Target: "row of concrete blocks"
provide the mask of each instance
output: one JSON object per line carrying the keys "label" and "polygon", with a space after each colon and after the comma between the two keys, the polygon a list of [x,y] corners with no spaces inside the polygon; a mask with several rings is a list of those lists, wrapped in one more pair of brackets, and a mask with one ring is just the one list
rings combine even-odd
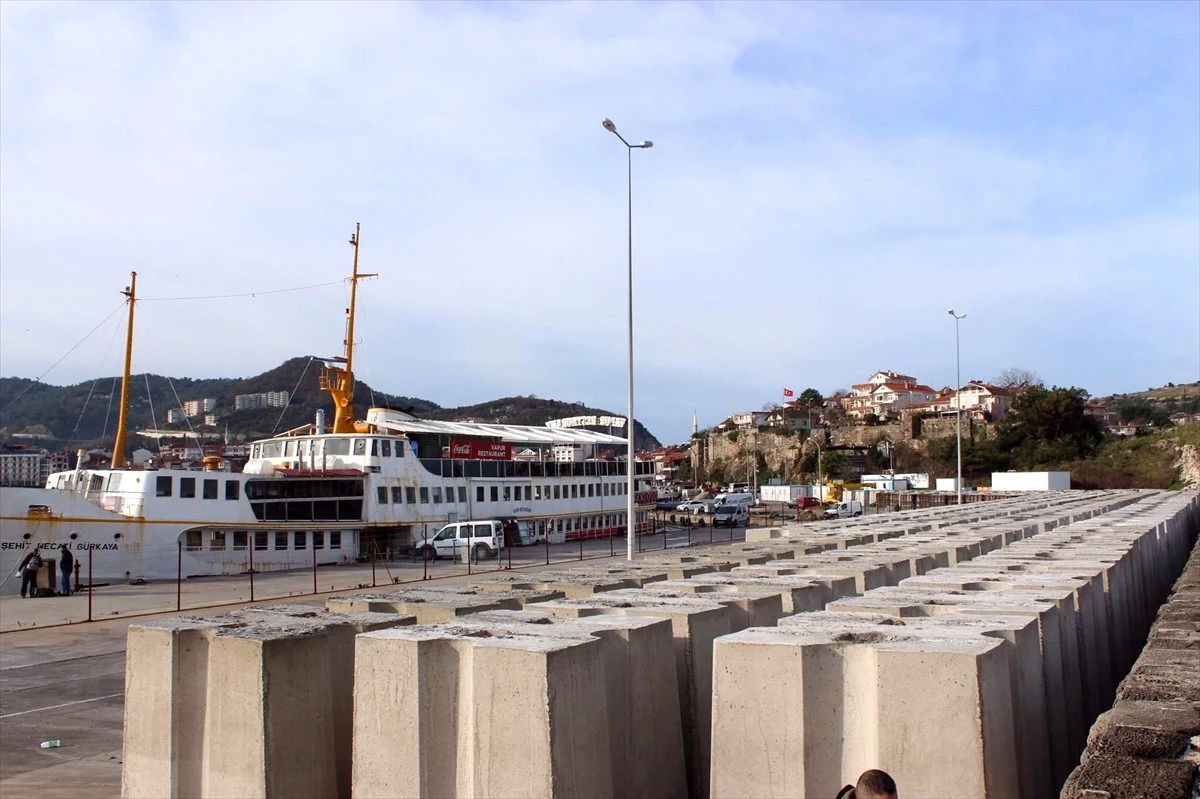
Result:
{"label": "row of concrete blocks", "polygon": [[1146,645],[1129,675],[1120,683],[1112,709],[1100,716],[1090,730],[1088,742],[1080,763],[1070,775],[1061,792],[1062,799],[1080,799],[1139,795],[1167,799],[1189,799],[1200,794],[1200,548],[1196,548],[1167,600],[1158,613]]}
{"label": "row of concrete blocks", "polygon": [[[1079,757],[1090,720],[1110,702],[1114,685],[1137,653],[1155,611],[1195,540],[1199,509],[1195,493],[1158,496],[1100,517],[1074,523],[981,557],[962,567],[935,571],[868,594],[831,603],[827,611],[783,619],[777,629],[750,630],[722,638],[715,646],[712,769],[713,797],[785,797],[833,795],[842,784],[866,768],[883,767],[896,777],[906,795],[929,797],[1052,796]],[[764,692],[768,680],[777,690]]]}
{"label": "row of concrete blocks", "polygon": [[[319,613],[310,609],[258,609],[215,619],[166,622],[131,628],[128,655],[123,795],[262,796],[703,796],[708,791],[714,640],[745,627],[773,625],[782,615],[821,608],[832,601],[966,560],[1010,542],[1134,501],[1125,493],[1057,510],[1054,503],[987,523],[973,508],[960,527],[933,532],[936,521],[908,518],[869,530],[860,525],[834,526],[761,543],[645,559],[628,566],[496,579],[459,591],[410,591],[329,601],[330,609],[383,609],[388,613]],[[537,601],[536,610],[503,611]]]}

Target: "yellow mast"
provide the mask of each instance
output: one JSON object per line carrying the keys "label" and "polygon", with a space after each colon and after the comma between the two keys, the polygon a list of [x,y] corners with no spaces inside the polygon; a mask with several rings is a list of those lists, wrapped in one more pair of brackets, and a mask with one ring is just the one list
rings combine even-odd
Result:
{"label": "yellow mast", "polygon": [[332,428],[332,433],[349,433],[357,431],[353,416],[354,412],[353,405],[354,379],[352,371],[357,284],[357,280],[377,276],[373,274],[358,274],[358,261],[361,225],[356,222],[356,229],[349,241],[354,251],[351,279],[350,304],[347,310],[347,330],[344,342],[345,354],[341,359],[345,366],[326,365],[320,379],[320,388],[330,393],[335,405],[335,416]]}
{"label": "yellow mast", "polygon": [[121,292],[127,299],[129,308],[128,312],[127,331],[124,366],[119,409],[119,417],[111,464],[111,468],[115,469],[124,468],[126,438],[127,434],[129,389],[131,368],[135,302],[136,302],[136,272],[131,272],[131,285]]}

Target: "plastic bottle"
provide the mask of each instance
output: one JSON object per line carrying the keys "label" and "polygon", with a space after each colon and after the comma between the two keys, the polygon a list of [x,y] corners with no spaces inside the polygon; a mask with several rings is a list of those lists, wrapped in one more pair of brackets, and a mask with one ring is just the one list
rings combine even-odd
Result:
{"label": "plastic bottle", "polygon": [[61,746],[61,741],[57,739],[54,739],[41,742],[40,747],[44,749],[57,748]]}

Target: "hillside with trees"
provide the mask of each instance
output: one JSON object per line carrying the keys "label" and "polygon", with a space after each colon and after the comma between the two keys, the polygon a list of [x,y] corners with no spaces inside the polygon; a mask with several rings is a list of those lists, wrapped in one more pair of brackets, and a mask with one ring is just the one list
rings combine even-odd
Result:
{"label": "hillside with trees", "polygon": [[[263,437],[312,422],[321,408],[331,422],[334,413],[328,394],[318,388],[323,362],[316,357],[297,357],[255,377],[198,379],[142,374],[132,376],[129,394],[129,429],[145,429],[193,431],[204,437],[236,440]],[[121,378],[109,376],[70,386],[57,386],[21,378],[0,378],[0,440],[26,440],[51,449],[111,444],[117,423]],[[447,420],[471,418],[479,422],[539,425],[550,419],[582,415],[622,415],[573,403],[527,397],[510,397],[463,408],[445,408],[432,401],[414,397],[388,394],[360,381],[355,389],[355,417],[363,419],[369,407],[386,407],[405,411],[422,418]],[[165,421],[168,410],[181,408],[187,400],[215,399],[216,427],[202,427],[203,416],[169,426]],[[291,397],[286,408],[235,409],[236,395],[288,391]],[[636,428],[637,445],[648,448],[659,446],[657,439],[639,423]]]}

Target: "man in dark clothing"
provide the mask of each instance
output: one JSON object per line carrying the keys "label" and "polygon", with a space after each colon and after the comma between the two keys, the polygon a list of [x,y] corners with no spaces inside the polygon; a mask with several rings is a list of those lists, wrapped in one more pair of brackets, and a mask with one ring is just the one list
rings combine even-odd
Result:
{"label": "man in dark clothing", "polygon": [[42,565],[42,561],[39,550],[35,548],[20,561],[19,569],[21,576],[21,597],[35,596],[37,574]]}
{"label": "man in dark clothing", "polygon": [[71,576],[74,566],[74,559],[72,553],[69,551],[67,543],[60,544],[61,553],[59,561],[59,567],[61,571],[60,578],[60,594],[68,597],[71,593]]}

